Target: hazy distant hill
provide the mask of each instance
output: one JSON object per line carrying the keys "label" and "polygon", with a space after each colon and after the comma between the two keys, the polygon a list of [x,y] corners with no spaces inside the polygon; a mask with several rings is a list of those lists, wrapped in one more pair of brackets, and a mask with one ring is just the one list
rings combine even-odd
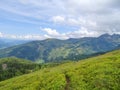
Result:
{"label": "hazy distant hill", "polygon": [[39,62],[43,62],[67,60],[78,60],[86,57],[92,54],[96,53],[109,51],[115,48],[119,45],[120,45],[120,35],[116,34],[113,35],[105,34],[97,38],[92,37],[88,37],[77,39],[72,39],[72,38],[67,40],[49,39],[44,40],[40,41],[33,41],[26,44],[24,44],[12,47],[6,49],[0,50],[0,57],[5,57],[14,56],[20,58],[28,59],[33,61],[37,60]]}
{"label": "hazy distant hill", "polygon": [[5,90],[3,89],[10,90],[119,90],[120,88],[120,50],[116,50],[116,51],[111,52],[100,56],[91,58],[77,62],[71,62],[63,64],[60,65],[55,67],[49,68],[45,68],[35,72],[17,77],[4,81],[0,82],[0,90]]}
{"label": "hazy distant hill", "polygon": [[20,40],[12,39],[0,38],[0,49],[6,48],[12,46],[21,44],[29,42],[30,41],[24,40]]}

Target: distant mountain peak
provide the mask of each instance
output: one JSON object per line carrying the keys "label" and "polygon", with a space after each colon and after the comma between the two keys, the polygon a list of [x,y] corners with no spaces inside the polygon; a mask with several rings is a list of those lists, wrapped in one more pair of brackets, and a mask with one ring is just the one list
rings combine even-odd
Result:
{"label": "distant mountain peak", "polygon": [[102,38],[100,37],[105,38],[109,37],[114,38],[112,37],[116,38],[120,38],[120,34],[113,34],[111,35],[107,33],[105,34],[103,34],[99,37]]}
{"label": "distant mountain peak", "polygon": [[107,37],[112,36],[110,34],[106,33],[104,34],[103,34],[99,37]]}

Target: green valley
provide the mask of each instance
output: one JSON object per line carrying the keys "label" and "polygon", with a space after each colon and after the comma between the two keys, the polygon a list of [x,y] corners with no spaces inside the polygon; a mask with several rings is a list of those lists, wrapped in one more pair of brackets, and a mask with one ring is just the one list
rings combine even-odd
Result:
{"label": "green valley", "polygon": [[78,61],[79,62],[70,62],[64,63],[60,65],[53,67],[44,68],[35,72],[29,74],[23,75],[7,80],[0,82],[0,90],[5,90],[3,89],[10,90],[119,90],[120,88],[120,50],[116,50],[102,55],[87,59]]}

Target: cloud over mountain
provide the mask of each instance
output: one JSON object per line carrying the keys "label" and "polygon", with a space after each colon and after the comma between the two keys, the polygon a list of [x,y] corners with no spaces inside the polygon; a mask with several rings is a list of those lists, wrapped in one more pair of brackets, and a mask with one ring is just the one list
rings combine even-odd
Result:
{"label": "cloud over mountain", "polygon": [[[45,28],[49,28],[49,30],[44,34],[39,35],[43,38],[50,37],[55,38],[53,37],[58,37],[61,35],[66,38],[76,38],[80,36],[84,37],[85,36],[98,36],[105,33],[113,34],[114,33],[119,33],[120,35],[120,0],[76,0],[32,0],[19,0],[13,1],[5,0],[1,0],[0,3],[0,12],[2,12],[1,17],[3,17],[15,21],[15,20],[18,22],[31,23],[39,26]],[[49,35],[50,28],[55,30],[51,30],[52,34],[53,35]],[[8,16],[3,14],[5,13],[5,12],[11,14]],[[55,32],[58,35],[54,36]]]}

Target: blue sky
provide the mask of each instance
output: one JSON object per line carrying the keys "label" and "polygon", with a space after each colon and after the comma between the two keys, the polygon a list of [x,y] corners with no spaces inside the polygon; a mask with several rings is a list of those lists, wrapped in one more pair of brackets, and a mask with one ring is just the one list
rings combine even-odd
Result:
{"label": "blue sky", "polygon": [[21,39],[40,39],[40,40],[48,38],[54,38],[63,39],[74,38],[89,37],[93,37],[98,36],[105,33],[113,34],[114,33],[120,34],[120,0],[70,0],[0,0],[0,37],[10,38]]}

